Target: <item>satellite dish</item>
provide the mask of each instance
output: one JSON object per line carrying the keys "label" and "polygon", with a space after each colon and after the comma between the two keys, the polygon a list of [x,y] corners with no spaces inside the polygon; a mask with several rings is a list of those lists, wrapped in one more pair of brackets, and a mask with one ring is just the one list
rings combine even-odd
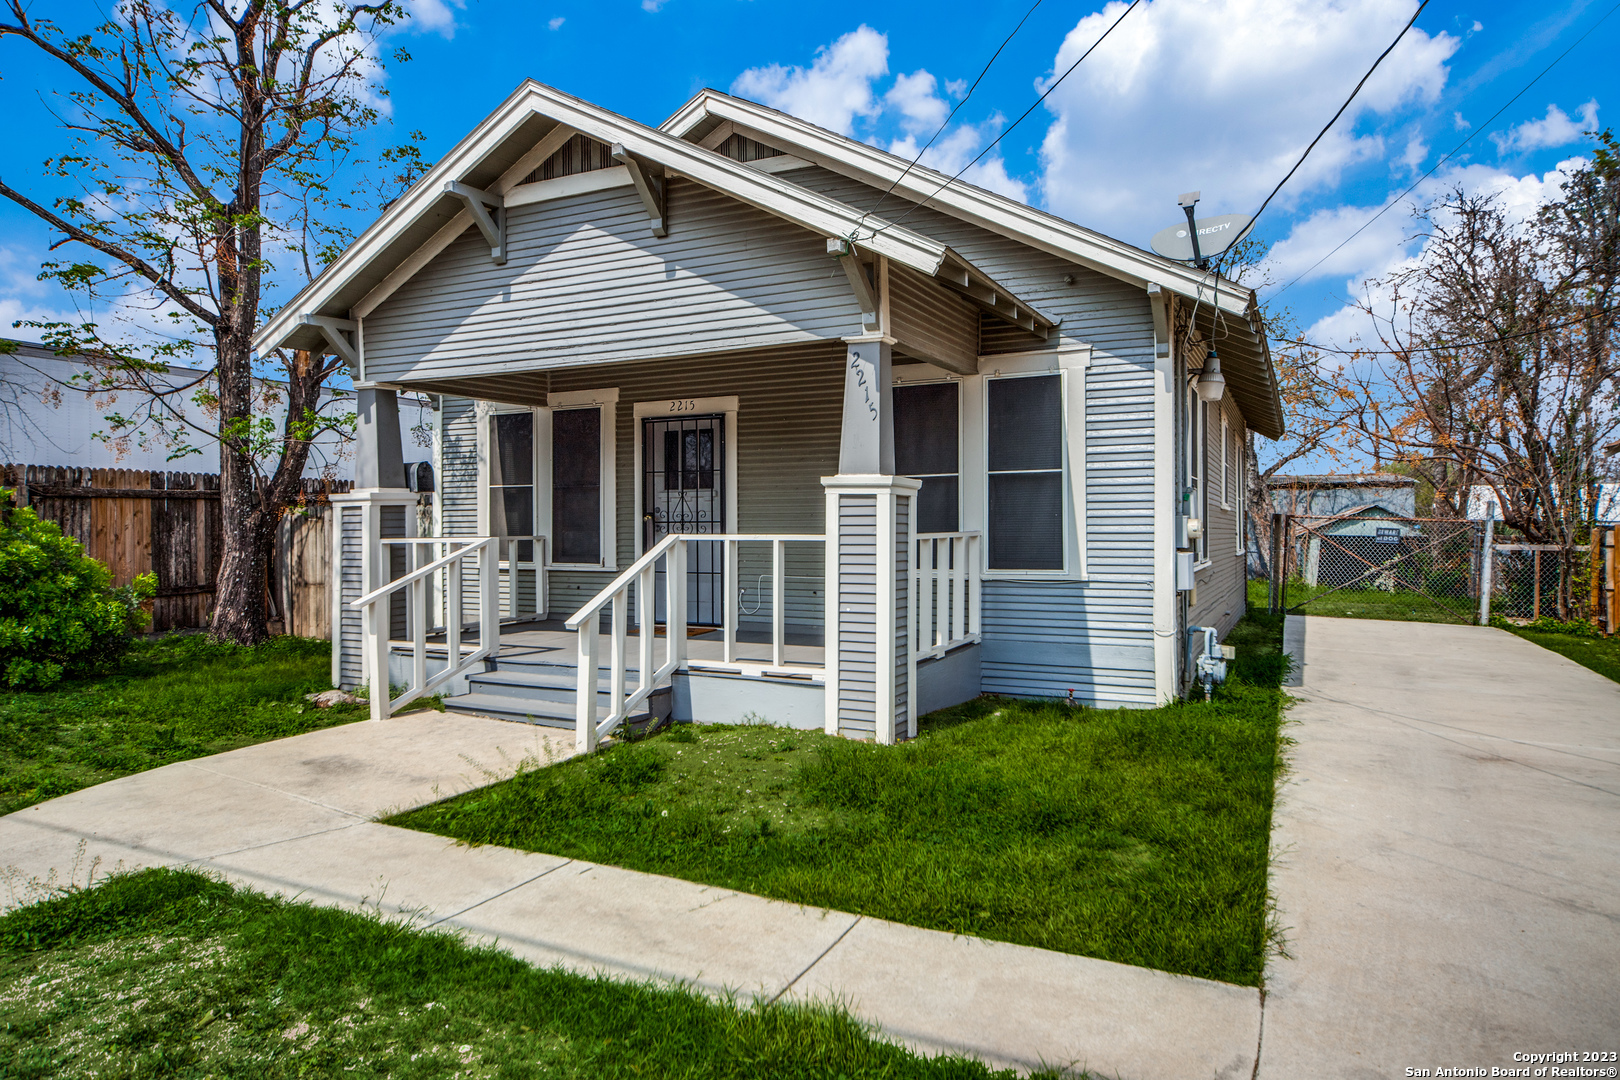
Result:
{"label": "satellite dish", "polygon": [[[1197,219],[1198,247],[1197,255],[1206,260],[1216,257],[1228,249],[1247,229],[1253,219],[1249,215],[1232,214]],[[1189,227],[1185,222],[1164,229],[1155,234],[1150,241],[1152,249],[1160,255],[1178,261],[1191,262],[1196,259]]]}

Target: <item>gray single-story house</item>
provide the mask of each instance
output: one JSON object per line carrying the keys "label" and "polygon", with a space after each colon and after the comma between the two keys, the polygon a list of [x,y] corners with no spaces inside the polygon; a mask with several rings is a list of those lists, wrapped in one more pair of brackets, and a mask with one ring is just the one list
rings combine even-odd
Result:
{"label": "gray single-story house", "polygon": [[[988,692],[1151,707],[1183,692],[1202,625],[1225,633],[1244,611],[1243,458],[1246,431],[1280,436],[1283,410],[1251,291],[748,101],[704,90],[657,129],[527,81],[260,330],[256,346],[327,349],[350,362],[360,405],[359,490],[342,500],[333,680],[353,687],[386,670],[403,695],[372,695],[376,717],[423,692],[462,693],[452,704],[474,712],[574,726],[582,748],[638,715],[721,722],[754,717],[889,743],[915,733],[918,714]],[[430,394],[436,409],[434,536],[410,537],[397,448],[397,393]]]}

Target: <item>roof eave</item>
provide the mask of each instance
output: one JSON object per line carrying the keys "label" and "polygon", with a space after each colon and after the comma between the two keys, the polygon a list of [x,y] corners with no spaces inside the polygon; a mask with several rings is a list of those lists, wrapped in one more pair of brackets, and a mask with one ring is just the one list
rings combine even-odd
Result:
{"label": "roof eave", "polygon": [[[460,181],[534,113],[602,141],[621,144],[632,154],[829,238],[850,234],[862,219],[854,208],[653,128],[649,128],[528,79],[332,262],[256,333],[253,344],[262,353],[286,343],[319,348],[317,335],[305,325],[305,315],[346,316],[347,310],[333,310],[336,292],[371,264],[398,233],[429,214],[446,198],[445,184]],[[1049,328],[1057,322],[1023,301],[936,240],[898,226],[890,226],[859,242],[860,249],[892,259],[933,278],[960,265],[1013,301],[1033,320]]]}

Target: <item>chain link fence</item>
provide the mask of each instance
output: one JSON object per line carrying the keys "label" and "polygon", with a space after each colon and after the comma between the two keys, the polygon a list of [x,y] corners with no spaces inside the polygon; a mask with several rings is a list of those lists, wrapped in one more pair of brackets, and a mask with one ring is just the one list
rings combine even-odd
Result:
{"label": "chain link fence", "polygon": [[1354,513],[1330,517],[1287,516],[1274,529],[1274,592],[1280,592],[1277,605],[1293,613],[1438,622],[1465,623],[1477,621],[1483,535],[1482,523],[1464,520],[1408,518],[1380,514]]}

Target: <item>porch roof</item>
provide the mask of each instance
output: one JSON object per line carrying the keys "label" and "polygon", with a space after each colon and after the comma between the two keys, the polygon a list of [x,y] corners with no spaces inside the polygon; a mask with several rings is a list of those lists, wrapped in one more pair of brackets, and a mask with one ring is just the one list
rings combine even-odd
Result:
{"label": "porch roof", "polygon": [[[469,192],[505,196],[575,133],[621,148],[633,160],[662,168],[829,238],[846,238],[864,226],[858,251],[882,256],[934,279],[1000,318],[1044,331],[1058,324],[946,245],[900,225],[886,223],[849,206],[661,130],[644,125],[532,80],[526,80],[505,102],[453,148],[309,284],[280,309],[253,338],[260,354],[279,347],[346,350],[329,332],[334,320],[347,320],[369,294],[415,272],[437,236],[458,235],[477,224],[467,201]],[[865,237],[874,224],[881,230]]]}

